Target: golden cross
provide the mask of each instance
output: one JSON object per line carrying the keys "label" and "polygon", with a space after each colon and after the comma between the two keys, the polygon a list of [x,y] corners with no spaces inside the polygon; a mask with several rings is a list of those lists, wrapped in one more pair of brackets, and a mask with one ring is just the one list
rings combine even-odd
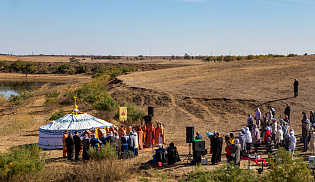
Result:
{"label": "golden cross", "polygon": [[76,96],[72,97],[75,99],[75,104],[74,108],[77,109],[79,107],[76,105],[76,101],[77,97]]}

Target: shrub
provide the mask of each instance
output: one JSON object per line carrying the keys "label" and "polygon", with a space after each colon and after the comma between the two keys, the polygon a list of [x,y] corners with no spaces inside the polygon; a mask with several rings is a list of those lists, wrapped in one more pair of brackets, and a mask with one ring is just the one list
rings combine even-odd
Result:
{"label": "shrub", "polygon": [[33,144],[28,146],[27,145],[16,147],[11,148],[8,153],[4,153],[0,154],[0,180],[2,181],[6,181],[12,178],[13,177],[29,173],[35,173],[36,171],[40,171],[44,168],[45,162],[43,158],[43,156],[41,156],[41,148],[40,150],[37,144]]}
{"label": "shrub", "polygon": [[63,64],[58,67],[58,72],[65,74],[66,73],[70,72],[71,66],[70,64],[66,63]]}
{"label": "shrub", "polygon": [[55,120],[60,118],[66,115],[66,114],[62,108],[59,108],[61,109],[57,112],[53,113],[49,120]]}
{"label": "shrub", "polygon": [[142,120],[145,115],[145,113],[141,110],[137,108],[136,107],[133,103],[132,105],[127,105],[127,112],[128,112],[127,116],[127,120],[130,121],[135,122],[133,121],[138,121]]}
{"label": "shrub", "polygon": [[53,90],[53,91],[47,94],[45,94],[46,96],[46,98],[54,97],[58,97],[60,94],[61,93],[56,90]]}
{"label": "shrub", "polygon": [[80,74],[82,73],[86,73],[89,72],[89,66],[86,64],[78,64],[80,65],[76,67],[76,72]]}
{"label": "shrub", "polygon": [[11,68],[16,71],[17,71],[17,72],[22,70],[25,65],[25,61],[21,60],[19,60],[15,61],[12,65],[11,63]]}
{"label": "shrub", "polygon": [[114,159],[118,157],[115,145],[108,143],[106,144],[101,145],[100,149],[98,151],[98,148],[91,147],[88,152],[89,157],[94,160],[103,160]]}
{"label": "shrub", "polygon": [[295,57],[299,55],[296,54],[288,54],[287,57]]}
{"label": "shrub", "polygon": [[7,100],[7,98],[3,95],[5,94],[0,94],[0,103],[2,104],[6,102]]}
{"label": "shrub", "polygon": [[101,98],[98,102],[96,102],[95,108],[97,109],[109,111],[112,111],[118,108],[118,104],[115,101],[115,100],[110,97],[106,97],[104,98],[105,97]]}
{"label": "shrub", "polygon": [[44,74],[48,73],[48,69],[45,67],[41,68],[37,71],[39,72],[37,73]]}
{"label": "shrub", "polygon": [[16,102],[27,99],[31,97],[36,96],[36,91],[34,90],[32,91],[28,91],[20,92],[17,96],[15,95],[11,95],[9,99],[10,102]]}
{"label": "shrub", "polygon": [[56,99],[54,98],[49,97],[45,99],[44,105],[52,106],[53,105],[56,103]]}

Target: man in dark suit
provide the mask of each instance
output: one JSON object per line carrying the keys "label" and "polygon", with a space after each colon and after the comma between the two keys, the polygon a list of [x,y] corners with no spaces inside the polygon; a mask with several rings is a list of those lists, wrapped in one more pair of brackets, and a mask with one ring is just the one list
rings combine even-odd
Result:
{"label": "man in dark suit", "polygon": [[69,134],[65,141],[67,146],[67,152],[68,160],[72,160],[73,156],[73,150],[74,142],[72,137],[72,133],[69,133]]}
{"label": "man in dark suit", "polygon": [[73,136],[74,143],[75,147],[75,160],[76,160],[80,159],[78,158],[80,150],[81,150],[81,140],[79,136],[78,135],[78,131],[75,131],[75,136]]}

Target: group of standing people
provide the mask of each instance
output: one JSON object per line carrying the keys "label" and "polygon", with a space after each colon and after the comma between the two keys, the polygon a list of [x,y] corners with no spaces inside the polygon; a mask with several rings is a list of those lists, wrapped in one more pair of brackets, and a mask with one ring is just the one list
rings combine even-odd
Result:
{"label": "group of standing people", "polygon": [[110,127],[103,130],[98,130],[98,137],[94,134],[86,134],[81,137],[78,135],[78,131],[74,131],[74,136],[66,130],[65,131],[62,138],[63,144],[63,157],[68,157],[69,160],[73,158],[73,152],[75,152],[75,160],[78,160],[79,158],[80,151],[82,151],[82,157],[85,161],[89,159],[88,154],[89,148],[92,147],[98,148],[101,145],[109,143],[115,146],[117,153],[123,155],[124,158],[130,156],[130,152],[134,154],[134,156],[138,156],[138,150],[140,150],[144,147],[149,147],[161,144],[161,145],[165,144],[164,134],[164,130],[161,124],[158,122],[156,129],[151,122],[146,125],[144,124],[141,126],[134,125],[130,126],[126,129],[122,126],[117,129],[114,127]]}

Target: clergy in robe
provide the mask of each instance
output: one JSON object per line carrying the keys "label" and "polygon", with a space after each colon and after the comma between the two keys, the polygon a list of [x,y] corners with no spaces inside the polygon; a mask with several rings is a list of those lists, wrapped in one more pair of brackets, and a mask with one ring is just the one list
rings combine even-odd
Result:
{"label": "clergy in robe", "polygon": [[68,130],[65,130],[64,134],[63,135],[62,142],[63,140],[63,157],[67,157],[67,146],[65,141],[68,136],[67,132],[68,134]]}
{"label": "clergy in robe", "polygon": [[159,124],[158,122],[157,127],[155,131],[155,144],[157,145],[161,144],[165,144],[164,134],[164,130],[160,122]]}
{"label": "clergy in robe", "polygon": [[122,134],[126,132],[122,124],[121,126],[118,130],[119,139],[120,138],[124,135]]}
{"label": "clergy in robe", "polygon": [[143,133],[144,133],[141,128],[142,127],[137,127],[137,131],[136,129],[138,136],[138,150],[142,150],[143,148]]}
{"label": "clergy in robe", "polygon": [[143,122],[141,128],[143,132],[143,143],[145,146],[146,138],[146,127],[145,122]]}
{"label": "clergy in robe", "polygon": [[155,131],[154,127],[152,123],[148,123],[147,125],[146,134],[146,146],[149,147],[153,146],[154,145],[154,141]]}
{"label": "clergy in robe", "polygon": [[223,142],[223,138],[221,137],[220,136],[218,132],[216,132],[216,134],[213,138],[212,136],[211,145],[212,157],[211,161],[213,165],[219,162],[221,162],[222,146]]}

